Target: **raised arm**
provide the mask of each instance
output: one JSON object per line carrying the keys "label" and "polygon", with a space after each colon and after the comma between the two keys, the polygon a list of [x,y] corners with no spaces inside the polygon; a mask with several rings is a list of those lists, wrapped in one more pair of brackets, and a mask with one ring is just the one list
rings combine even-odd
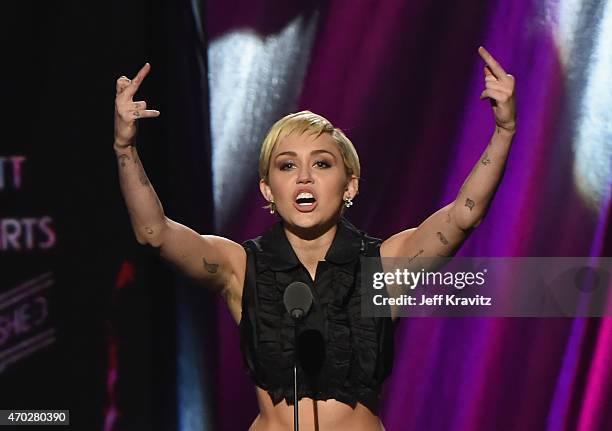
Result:
{"label": "raised arm", "polygon": [[225,296],[228,301],[237,301],[240,296],[246,258],[246,254],[241,246],[225,238],[208,235],[200,235],[191,229],[166,217],[161,203],[145,172],[139,157],[135,142],[136,130],[136,119],[159,117],[159,111],[147,109],[146,102],[142,101],[133,102],[133,96],[151,68],[147,62],[132,81],[123,75],[117,82],[115,109],[115,134],[114,149],[117,157],[120,185],[136,238],[139,243],[157,248],[161,256],[173,264],[186,275],[201,282],[215,291]]}
{"label": "raised arm", "polygon": [[381,245],[381,253],[382,257],[412,256],[430,257],[454,255],[461,245],[486,214],[495,193],[502,179],[508,155],[516,130],[516,113],[514,92],[515,81],[484,48],[480,46],[479,53],[486,63],[485,70],[485,89],[479,98],[490,100],[496,122],[496,127],[488,144],[462,186],[455,200],[429,217],[417,228],[409,229],[392,236]]}

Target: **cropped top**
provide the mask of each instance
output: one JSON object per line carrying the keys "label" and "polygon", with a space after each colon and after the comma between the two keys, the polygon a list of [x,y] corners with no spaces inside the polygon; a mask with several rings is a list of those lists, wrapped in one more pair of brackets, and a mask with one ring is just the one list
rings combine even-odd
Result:
{"label": "cropped top", "polygon": [[[242,300],[242,317],[239,325],[241,350],[246,370],[256,385],[267,391],[275,405],[284,399],[289,404],[293,404],[293,364],[297,357],[298,381],[298,398],[307,397],[318,400],[335,399],[354,408],[359,401],[378,416],[380,395],[383,381],[390,374],[393,361],[393,344],[394,324],[389,317],[361,317],[360,261],[361,257],[379,257],[381,240],[364,235],[345,219],[341,218],[333,241],[323,261],[319,261],[314,282],[297,257],[286,237],[281,221],[276,224],[262,236],[243,243],[247,253],[247,267]],[[283,301],[284,289],[293,281],[301,281],[309,286],[313,295],[313,303],[308,314],[297,323],[297,339],[294,332],[296,324],[286,311]]]}

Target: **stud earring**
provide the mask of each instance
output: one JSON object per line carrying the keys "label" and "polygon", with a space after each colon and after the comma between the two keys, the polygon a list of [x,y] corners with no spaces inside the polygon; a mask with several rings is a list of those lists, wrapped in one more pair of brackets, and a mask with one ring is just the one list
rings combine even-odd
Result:
{"label": "stud earring", "polygon": [[344,199],[344,204],[346,208],[348,208],[352,206],[353,204],[352,198],[349,196]]}

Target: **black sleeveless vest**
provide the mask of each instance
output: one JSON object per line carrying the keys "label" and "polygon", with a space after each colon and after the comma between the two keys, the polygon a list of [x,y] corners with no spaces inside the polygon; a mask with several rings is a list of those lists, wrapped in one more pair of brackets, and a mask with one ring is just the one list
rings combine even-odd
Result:
{"label": "black sleeveless vest", "polygon": [[[247,268],[242,299],[242,316],[239,328],[243,358],[247,372],[257,385],[267,391],[275,405],[284,399],[293,405],[293,375],[294,353],[298,356],[298,398],[307,397],[318,400],[335,399],[353,407],[359,401],[378,416],[381,387],[392,368],[394,324],[390,318],[361,317],[360,257],[378,257],[381,240],[364,235],[345,219],[341,217],[333,242],[323,261],[319,261],[314,283],[305,267],[299,261],[286,237],[280,221],[262,236],[244,243],[247,254]],[[295,323],[285,310],[283,299],[284,289],[293,281],[302,281],[310,286],[314,299],[310,312],[298,325],[297,350],[294,344]]]}

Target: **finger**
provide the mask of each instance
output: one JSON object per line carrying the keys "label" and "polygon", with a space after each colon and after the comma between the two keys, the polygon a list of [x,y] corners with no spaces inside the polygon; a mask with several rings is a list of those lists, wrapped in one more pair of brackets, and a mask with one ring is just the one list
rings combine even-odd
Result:
{"label": "finger", "polygon": [[156,110],[137,110],[132,113],[134,119],[151,118],[160,116],[160,112]]}
{"label": "finger", "polygon": [[504,103],[508,100],[509,96],[505,93],[497,90],[491,89],[485,89],[481,94],[480,99],[483,100],[483,99],[488,98],[496,101],[497,102]]}
{"label": "finger", "polygon": [[130,84],[131,80],[129,80],[126,76],[122,76],[117,80],[116,85],[116,90],[117,94],[121,94],[126,87]]}
{"label": "finger", "polygon": [[485,84],[485,88],[488,89],[492,89],[498,91],[499,91],[507,95],[511,94],[510,90],[508,89],[506,85],[497,81],[493,81],[495,82],[486,82]]}
{"label": "finger", "polygon": [[498,81],[498,80],[491,71],[489,67],[490,66],[485,65],[484,68],[484,73],[485,81]]}
{"label": "finger", "polygon": [[148,74],[150,70],[150,64],[147,62],[139,71],[125,91],[126,95],[130,96],[130,97],[134,95],[140,86],[144,79]]}
{"label": "finger", "polygon": [[132,102],[132,109],[137,110],[146,110],[147,106],[147,105],[145,101],[139,101],[135,102]]}
{"label": "finger", "polygon": [[497,79],[501,80],[505,78],[507,74],[503,68],[484,47],[478,47],[478,52],[485,62],[490,69],[493,74]]}

